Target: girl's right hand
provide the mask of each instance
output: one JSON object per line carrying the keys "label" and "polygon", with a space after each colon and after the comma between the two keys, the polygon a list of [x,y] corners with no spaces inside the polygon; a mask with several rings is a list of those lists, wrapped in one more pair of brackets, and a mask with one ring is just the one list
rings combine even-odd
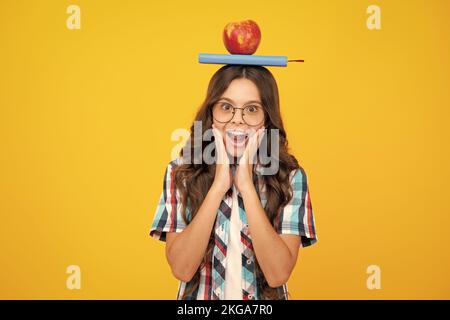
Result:
{"label": "girl's right hand", "polygon": [[214,180],[211,188],[217,191],[224,195],[231,187],[233,182],[232,178],[232,174],[230,168],[230,163],[226,149],[223,141],[223,137],[219,130],[213,124],[212,128],[215,140],[216,160],[216,167]]}

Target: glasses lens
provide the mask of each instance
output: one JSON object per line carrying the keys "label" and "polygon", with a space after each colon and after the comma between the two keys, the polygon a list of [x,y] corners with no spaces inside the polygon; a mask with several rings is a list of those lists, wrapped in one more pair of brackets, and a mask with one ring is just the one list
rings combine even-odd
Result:
{"label": "glasses lens", "polygon": [[233,117],[233,108],[230,104],[222,102],[217,102],[213,107],[213,116],[216,121],[223,122],[229,122]]}
{"label": "glasses lens", "polygon": [[258,106],[256,106],[250,105],[252,106],[247,106],[243,111],[243,118],[244,120],[248,125],[253,126],[261,124],[264,120],[264,113],[262,108]]}
{"label": "glasses lens", "polygon": [[[242,116],[245,123],[251,126],[255,126],[261,124],[264,120],[264,112],[262,107],[255,105],[251,105],[245,107],[242,111]],[[217,121],[225,123],[231,121],[234,115],[234,110],[233,106],[228,103],[224,102],[219,102],[214,105],[212,110],[214,119]]]}

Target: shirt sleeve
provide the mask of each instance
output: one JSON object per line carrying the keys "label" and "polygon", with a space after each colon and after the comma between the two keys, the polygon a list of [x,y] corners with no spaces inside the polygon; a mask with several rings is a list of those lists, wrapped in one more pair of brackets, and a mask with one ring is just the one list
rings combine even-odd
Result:
{"label": "shirt sleeve", "polygon": [[167,167],[164,176],[163,187],[156,210],[150,232],[150,236],[158,240],[166,241],[166,232],[181,232],[186,226],[186,225],[182,217],[181,208],[181,200],[179,192],[176,187],[173,177],[173,169],[174,165],[172,161]]}
{"label": "shirt sleeve", "polygon": [[304,170],[301,166],[300,168],[293,170],[290,175],[290,179],[293,195],[289,202],[280,212],[278,217],[277,230],[278,234],[292,234],[301,236],[301,245],[304,247],[310,246],[318,241],[311,202],[307,181],[307,177]]}

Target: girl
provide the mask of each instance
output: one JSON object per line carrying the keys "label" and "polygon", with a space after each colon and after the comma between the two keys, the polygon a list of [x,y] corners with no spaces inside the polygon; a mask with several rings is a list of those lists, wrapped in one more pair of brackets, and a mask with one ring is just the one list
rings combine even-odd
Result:
{"label": "girl", "polygon": [[[214,152],[215,162],[198,161],[198,145],[202,146],[200,156],[205,154],[210,141],[199,141],[192,125],[189,142],[178,158],[169,163],[165,173],[163,189],[150,232],[151,236],[166,243],[166,257],[174,276],[180,280],[177,299],[230,299],[247,300],[270,299],[288,299],[287,281],[296,264],[299,248],[308,246],[317,242],[314,220],[305,171],[288,151],[286,135],[281,117],[277,84],[269,70],[262,66],[225,65],[216,72],[210,81],[205,100],[196,115],[194,124],[201,124],[202,133],[213,130]],[[253,161],[255,155],[262,155],[263,144],[268,146],[268,158],[278,166],[276,172],[263,174],[268,165],[260,161]],[[277,132],[278,136],[264,133],[269,131]],[[279,145],[275,153],[272,149],[272,145]],[[266,143],[260,143],[264,137]]]}

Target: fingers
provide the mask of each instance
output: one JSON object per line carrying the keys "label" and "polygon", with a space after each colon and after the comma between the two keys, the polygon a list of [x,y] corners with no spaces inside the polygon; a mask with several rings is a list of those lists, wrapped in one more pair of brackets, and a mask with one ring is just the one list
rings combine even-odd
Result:
{"label": "fingers", "polygon": [[259,147],[260,146],[265,133],[265,128],[264,126],[259,130],[258,141],[258,149]]}
{"label": "fingers", "polygon": [[251,135],[245,151],[246,155],[246,159],[247,163],[252,164],[256,163],[256,156],[255,158],[258,149],[261,143],[264,133],[264,127],[262,127]]}
{"label": "fingers", "polygon": [[247,145],[245,153],[246,153],[247,163],[252,164],[254,163],[254,155],[256,154],[257,150],[257,141],[259,132],[253,130],[253,132],[250,137]]}
{"label": "fingers", "polygon": [[215,138],[215,144],[217,156],[216,159],[216,164],[228,164],[229,160],[228,157],[223,140],[223,137],[219,130],[213,124],[212,126],[213,134]]}

